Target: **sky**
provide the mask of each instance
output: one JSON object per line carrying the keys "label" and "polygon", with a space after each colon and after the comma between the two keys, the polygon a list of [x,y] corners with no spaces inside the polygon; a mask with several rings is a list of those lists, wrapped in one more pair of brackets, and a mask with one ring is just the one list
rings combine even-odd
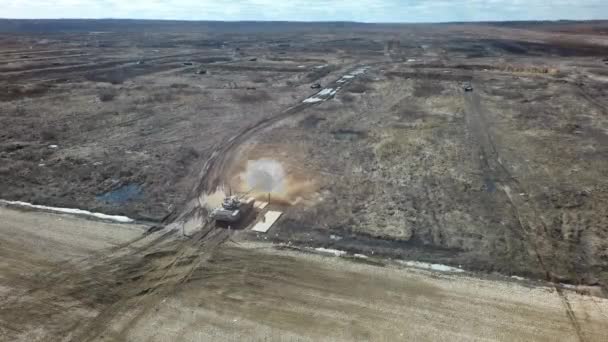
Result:
{"label": "sky", "polygon": [[143,19],[206,20],[221,20],[225,21],[244,20],[326,21],[393,22],[430,22],[507,20],[608,19],[608,0],[0,0],[0,18],[120,18]]}

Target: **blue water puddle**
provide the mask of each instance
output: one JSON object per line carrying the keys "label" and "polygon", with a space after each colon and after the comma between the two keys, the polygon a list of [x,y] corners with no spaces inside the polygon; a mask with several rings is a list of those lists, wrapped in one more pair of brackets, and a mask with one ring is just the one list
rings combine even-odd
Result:
{"label": "blue water puddle", "polygon": [[492,193],[496,191],[496,185],[493,179],[485,177],[484,182],[486,191]]}
{"label": "blue water puddle", "polygon": [[139,199],[142,197],[142,190],[140,185],[136,184],[128,184],[116,189],[97,196],[96,195],[96,199],[107,203],[118,204],[126,203],[126,202]]}

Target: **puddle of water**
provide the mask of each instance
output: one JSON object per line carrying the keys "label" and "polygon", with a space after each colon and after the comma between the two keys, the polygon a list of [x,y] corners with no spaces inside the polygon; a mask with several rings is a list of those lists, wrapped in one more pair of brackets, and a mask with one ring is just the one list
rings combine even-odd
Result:
{"label": "puddle of water", "polygon": [[496,185],[492,178],[486,177],[485,179],[484,177],[484,182],[485,188],[487,192],[492,193],[496,191]]}
{"label": "puddle of water", "polygon": [[136,184],[128,184],[119,188],[105,193],[97,196],[96,197],[97,200],[109,203],[116,204],[121,204],[125,203],[129,201],[140,199],[142,196],[142,190],[140,185]]}

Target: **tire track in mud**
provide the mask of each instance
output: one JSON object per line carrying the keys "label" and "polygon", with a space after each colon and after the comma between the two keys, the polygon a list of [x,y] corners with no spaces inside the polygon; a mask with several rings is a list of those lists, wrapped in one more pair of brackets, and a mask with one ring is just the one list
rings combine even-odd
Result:
{"label": "tire track in mud", "polygon": [[[159,236],[141,246],[136,247],[133,245],[150,236],[148,234],[144,234],[122,244],[95,252],[89,256],[73,261],[67,263],[67,269],[65,263],[55,266],[50,270],[43,273],[34,275],[32,279],[37,280],[37,285],[18,296],[5,295],[0,300],[5,307],[15,304],[26,297],[34,295],[38,292],[52,290],[77,280],[82,281],[82,273],[88,273],[97,274],[96,268],[110,261],[142,253],[168,239],[175,232],[162,232]],[[122,254],[128,250],[132,251],[127,254]],[[6,301],[11,297],[12,301]]]}
{"label": "tire track in mud", "polygon": [[580,325],[566,295],[556,283],[556,279],[546,263],[543,256],[540,252],[539,241],[535,236],[539,235],[537,226],[541,229],[540,235],[545,237],[548,233],[547,227],[534,206],[523,202],[520,198],[515,197],[512,193],[528,193],[521,183],[513,177],[500,158],[495,142],[488,129],[486,119],[481,108],[480,99],[477,93],[469,92],[465,95],[465,119],[467,128],[475,145],[479,150],[480,163],[487,190],[498,188],[504,192],[508,199],[518,220],[520,228],[527,242],[532,248],[540,268],[545,274],[545,278],[553,287],[562,302],[565,312],[575,331],[579,341],[584,342],[585,338]]}
{"label": "tire track in mud", "polygon": [[[74,330],[82,326],[82,318],[78,314],[70,315],[70,311],[81,309],[90,310],[105,306],[116,296],[121,294],[124,288],[134,284],[130,279],[134,273],[140,272],[140,264],[137,255],[150,251],[173,235],[173,232],[159,232],[153,235],[145,234],[120,245],[98,251],[87,257],[70,262],[57,264],[44,272],[24,277],[22,286],[29,290],[16,293],[10,292],[0,299],[2,308],[1,315],[18,315],[32,321],[45,329],[49,329],[50,336],[58,340],[68,338]],[[14,328],[16,336],[25,331],[18,328]],[[148,237],[151,241],[142,241]]]}
{"label": "tire track in mud", "polygon": [[[127,335],[128,329],[146,316],[162,300],[164,295],[171,293],[180,285],[186,283],[197,268],[206,259],[225,241],[230,237],[231,232],[223,229],[216,229],[212,224],[208,224],[191,238],[183,241],[178,245],[176,250],[166,263],[160,262],[168,257],[159,257],[158,265],[142,274],[142,278],[135,287],[126,288],[121,299],[111,305],[94,318],[91,323],[78,327],[81,332],[70,340],[75,341],[93,341],[102,334],[111,336],[118,340],[128,340]],[[108,331],[114,319],[120,315],[133,310],[139,310],[116,332]]]}
{"label": "tire track in mud", "polygon": [[[186,248],[180,256],[174,259],[165,275],[146,296],[137,302],[135,306],[143,304],[143,308],[133,317],[128,321],[118,333],[117,339],[122,340],[128,340],[128,334],[129,328],[137,324],[151,311],[152,311],[165,295],[175,291],[180,286],[189,282],[195,271],[207,260],[212,256],[214,251],[222,245],[232,235],[232,231],[224,229],[213,229],[212,225],[207,225],[212,228],[205,232],[202,237]],[[186,269],[171,277],[169,284],[161,283],[169,278],[169,273],[181,265],[182,261],[187,264]]]}

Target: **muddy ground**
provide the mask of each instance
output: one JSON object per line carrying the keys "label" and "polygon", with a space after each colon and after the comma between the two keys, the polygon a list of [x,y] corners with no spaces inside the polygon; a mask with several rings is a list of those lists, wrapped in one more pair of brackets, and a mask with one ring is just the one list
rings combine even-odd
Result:
{"label": "muddy ground", "polygon": [[407,267],[377,259],[359,259],[330,257],[286,249],[278,249],[269,244],[248,241],[243,231],[227,235],[227,230],[214,230],[186,240],[165,231],[142,235],[143,226],[112,224],[64,215],[17,210],[0,206],[0,256],[0,341],[154,341],[299,340],[303,341],[402,340],[469,340],[603,341],[606,333],[605,313],[608,309],[608,300],[554,287],[550,284],[502,277],[481,277],[465,273],[439,273]]}
{"label": "muddy ground", "polygon": [[[272,29],[265,25],[242,32],[223,26],[172,23],[164,29],[144,31],[142,27],[99,22],[89,31],[86,22],[58,28],[42,21],[35,27],[3,25],[0,40],[0,198],[93,210],[170,223],[198,205],[195,200],[220,185],[247,192],[239,178],[249,160],[268,159],[279,161],[287,173],[288,193],[274,194],[274,206],[286,212],[266,237],[247,233],[250,238],[343,249],[360,253],[443,263],[464,268],[576,284],[608,286],[608,99],[604,89],[608,74],[606,38],[596,31],[514,25],[355,25],[348,27],[298,24]],[[309,87],[317,82],[326,87],[360,66],[370,67],[326,101],[302,105],[302,101],[316,92]],[[475,91],[465,94],[462,82],[471,82]]]}

